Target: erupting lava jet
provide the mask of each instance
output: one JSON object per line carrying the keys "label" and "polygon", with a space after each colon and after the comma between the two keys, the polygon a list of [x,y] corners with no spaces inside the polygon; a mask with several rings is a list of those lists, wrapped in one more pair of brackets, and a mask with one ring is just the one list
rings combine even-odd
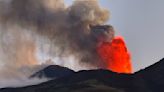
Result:
{"label": "erupting lava jet", "polygon": [[131,59],[130,54],[128,51],[125,43],[123,37],[119,36],[115,36],[115,32],[112,26],[106,25],[104,26],[102,26],[102,27],[104,31],[102,31],[102,32],[98,37],[98,41],[97,52],[105,66],[105,68],[110,70],[114,72],[123,73],[132,73]]}

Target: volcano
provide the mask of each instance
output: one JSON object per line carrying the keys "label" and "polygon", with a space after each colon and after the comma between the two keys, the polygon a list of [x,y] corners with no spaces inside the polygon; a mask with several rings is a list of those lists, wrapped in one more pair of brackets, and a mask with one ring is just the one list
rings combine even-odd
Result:
{"label": "volcano", "polygon": [[0,89],[0,92],[93,92],[97,91],[106,92],[163,92],[164,90],[163,86],[164,84],[164,59],[163,59],[158,62],[148,67],[133,74],[130,74],[118,73],[107,70],[100,69],[96,70],[86,70],[80,71],[65,77],[59,78],[37,85],[30,86],[17,88],[6,88]]}
{"label": "volcano", "polygon": [[[27,76],[29,79],[34,78],[40,79],[45,77],[52,80],[36,85],[33,85],[25,87],[13,88],[4,88],[0,89],[0,92],[93,92],[97,91],[102,92],[163,92],[164,78],[163,65],[164,59],[157,63],[145,69],[132,74],[130,54],[122,37],[115,36],[114,28],[110,25],[105,25],[108,21],[110,17],[110,12],[105,9],[100,7],[98,0],[74,0],[73,4],[67,7],[64,3],[64,0],[0,0],[0,27],[2,27],[0,31],[1,36],[0,37],[0,53],[1,57],[0,61],[3,61],[4,69],[6,71],[14,69],[16,71],[18,67],[29,65],[27,66],[32,66],[36,64],[40,64],[40,58],[42,58],[41,61],[48,57],[56,62],[55,64],[59,64],[62,66],[67,66],[72,69],[76,68],[85,67],[88,69],[96,68],[96,70],[84,70],[76,72],[72,70],[63,67],[57,66],[52,65],[42,70],[37,72],[29,77]],[[10,77],[14,77],[11,72]],[[90,25],[95,26],[90,28]]]}

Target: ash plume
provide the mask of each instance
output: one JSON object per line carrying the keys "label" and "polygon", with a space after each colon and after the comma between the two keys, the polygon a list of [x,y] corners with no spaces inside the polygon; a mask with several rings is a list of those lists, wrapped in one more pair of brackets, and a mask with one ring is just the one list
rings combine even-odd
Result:
{"label": "ash plume", "polygon": [[103,65],[96,53],[96,49],[97,41],[91,30],[90,25],[102,25],[108,20],[109,16],[109,11],[100,7],[97,0],[75,0],[71,6],[66,7],[63,0],[0,0],[0,22],[1,26],[0,33],[0,62],[3,66],[3,70],[13,70],[20,67],[24,66],[28,66],[35,65],[40,63],[36,54],[38,53],[45,54],[53,60],[57,64],[71,68],[75,70],[95,68],[99,68],[103,67]]}

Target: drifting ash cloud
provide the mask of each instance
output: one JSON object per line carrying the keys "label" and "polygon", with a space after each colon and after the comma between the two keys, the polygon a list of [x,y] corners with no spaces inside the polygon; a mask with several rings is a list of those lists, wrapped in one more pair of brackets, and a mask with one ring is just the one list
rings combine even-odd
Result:
{"label": "drifting ash cloud", "polygon": [[[53,57],[66,57],[70,55],[71,55],[75,56],[78,62],[85,62],[89,63],[96,64],[98,63],[93,50],[95,49],[96,45],[95,39],[90,34],[89,25],[103,24],[107,21],[109,16],[109,12],[106,10],[99,7],[98,2],[95,0],[90,1],[84,0],[73,1],[75,2],[69,7],[65,7],[62,0],[29,0],[21,1],[23,0],[10,0],[10,2],[7,2],[5,0],[1,1],[1,24],[3,24],[3,27],[14,29],[9,26],[11,26],[15,25],[22,29],[23,32],[15,30],[17,32],[14,37],[18,37],[19,35],[24,37],[25,39],[23,43],[29,43],[30,40],[32,44],[33,41],[33,47],[29,50],[35,51],[37,41],[33,40],[36,39],[40,40],[42,39],[46,39],[50,40],[51,47],[49,48],[51,53],[46,53]],[[30,37],[28,37],[28,41],[25,41],[26,40],[27,40],[24,35],[28,34],[34,34]],[[27,33],[23,33],[24,31],[25,29]],[[4,33],[8,31],[6,30],[5,29]],[[90,60],[90,59],[94,59],[95,60]],[[54,8],[53,6],[52,4],[54,4]],[[22,44],[18,45],[21,46]],[[28,45],[27,48],[29,47]]]}
{"label": "drifting ash cloud", "polygon": [[92,33],[89,25],[102,25],[108,20],[109,16],[109,11],[100,7],[97,0],[78,0],[74,1],[72,5],[68,7],[65,6],[63,0],[0,0],[0,65],[1,67],[0,78],[15,79],[30,75],[32,72],[26,72],[26,73],[18,71],[21,67],[27,66],[31,66],[40,64],[42,59],[41,56],[47,57],[52,60],[55,64],[59,64],[59,65],[68,67],[75,70],[87,69],[98,68],[102,68],[103,64],[96,53],[96,49],[97,42],[95,38],[91,33]]}

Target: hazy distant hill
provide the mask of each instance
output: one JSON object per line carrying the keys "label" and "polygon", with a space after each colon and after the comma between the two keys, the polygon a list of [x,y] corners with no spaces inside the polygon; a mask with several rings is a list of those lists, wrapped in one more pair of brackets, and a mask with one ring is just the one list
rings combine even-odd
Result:
{"label": "hazy distant hill", "polygon": [[59,66],[57,65],[51,65],[37,72],[30,76],[30,78],[36,78],[34,77],[41,78],[45,78],[43,77],[50,78],[57,78],[67,76],[72,74],[75,73],[74,71],[68,68]]}
{"label": "hazy distant hill", "polygon": [[162,60],[155,64],[145,69],[135,73],[136,74],[120,74],[116,73],[106,70],[98,69],[100,70],[85,70],[74,73],[65,77],[58,78],[55,80],[51,80],[47,82],[37,85],[30,86],[26,87],[16,88],[6,88],[0,89],[0,92],[164,92],[164,59],[162,59]]}

